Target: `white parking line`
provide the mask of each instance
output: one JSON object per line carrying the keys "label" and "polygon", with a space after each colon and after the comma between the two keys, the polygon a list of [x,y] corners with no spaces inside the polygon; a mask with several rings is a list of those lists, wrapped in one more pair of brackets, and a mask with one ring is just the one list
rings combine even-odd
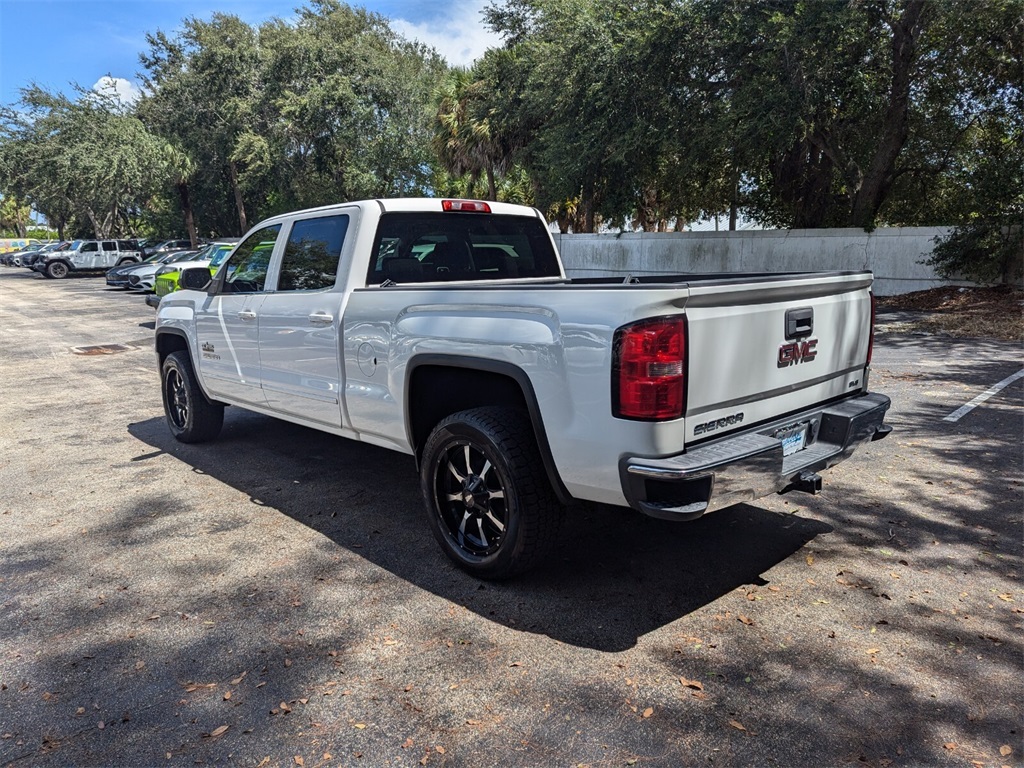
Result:
{"label": "white parking line", "polygon": [[1003,380],[955,411],[942,419],[948,422],[955,422],[997,393],[1006,387],[1019,379],[1024,378],[1024,369],[1023,369]]}

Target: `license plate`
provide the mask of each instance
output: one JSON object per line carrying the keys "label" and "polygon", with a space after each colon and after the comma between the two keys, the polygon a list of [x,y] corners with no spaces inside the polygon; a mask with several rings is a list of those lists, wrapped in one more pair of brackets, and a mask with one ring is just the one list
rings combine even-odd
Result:
{"label": "license plate", "polygon": [[788,456],[801,450],[806,446],[808,427],[807,423],[785,428],[779,430],[774,433],[774,437],[782,442],[783,456]]}

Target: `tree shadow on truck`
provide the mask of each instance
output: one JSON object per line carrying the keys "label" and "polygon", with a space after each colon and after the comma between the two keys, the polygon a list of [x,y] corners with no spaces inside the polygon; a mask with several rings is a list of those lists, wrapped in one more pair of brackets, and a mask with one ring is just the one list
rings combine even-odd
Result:
{"label": "tree shadow on truck", "polygon": [[[336,544],[414,585],[511,629],[545,635],[564,643],[604,651],[620,651],[633,647],[640,637],[692,613],[738,587],[767,584],[763,575],[831,527],[817,520],[777,514],[753,505],[737,505],[685,524],[653,520],[626,508],[581,503],[568,509],[562,534],[547,563],[511,581],[486,582],[464,573],[447,559],[430,534],[413,459],[407,456],[238,409],[228,409],[223,432],[217,442],[186,446],[172,438],[163,419],[151,419],[128,426],[132,436],[245,494],[253,504],[272,508],[324,535]],[[268,548],[253,540],[254,557]]]}

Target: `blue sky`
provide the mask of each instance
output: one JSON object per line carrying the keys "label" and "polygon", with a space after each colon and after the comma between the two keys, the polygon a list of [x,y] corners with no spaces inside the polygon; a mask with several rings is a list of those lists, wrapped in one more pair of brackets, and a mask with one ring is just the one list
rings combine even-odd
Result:
{"label": "blue sky", "polygon": [[[71,94],[71,82],[90,89],[107,76],[114,78],[117,89],[125,95],[139,85],[139,53],[146,50],[145,33],[160,30],[171,35],[186,17],[208,18],[216,11],[231,13],[254,25],[273,17],[290,19],[303,0],[0,0],[0,104],[9,105],[20,99],[19,90],[33,81],[45,88]],[[428,3],[412,0],[366,0],[349,3],[379,13],[391,20],[393,29],[408,38],[414,38],[437,49],[451,64],[467,64],[499,41],[483,27],[480,13],[487,0],[461,0],[449,3]]]}

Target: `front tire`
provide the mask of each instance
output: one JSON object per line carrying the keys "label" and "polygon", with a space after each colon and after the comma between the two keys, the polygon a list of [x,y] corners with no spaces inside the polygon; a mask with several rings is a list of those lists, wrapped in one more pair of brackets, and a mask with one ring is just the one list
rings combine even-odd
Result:
{"label": "front tire", "polygon": [[421,463],[421,485],[431,529],[446,554],[465,571],[482,578],[501,579],[521,573],[542,561],[556,540],[564,513],[546,476],[530,421],[523,412],[509,408],[484,407],[461,412],[444,419],[428,437]]}
{"label": "front tire", "polygon": [[198,385],[188,351],[175,351],[168,355],[162,366],[162,396],[166,419],[171,432],[178,441],[185,443],[194,443],[210,441],[217,437],[222,427],[224,412],[224,404],[209,401]]}
{"label": "front tire", "polygon": [[55,279],[64,279],[69,273],[69,266],[63,262],[57,261],[48,263],[45,269],[46,276]]}

